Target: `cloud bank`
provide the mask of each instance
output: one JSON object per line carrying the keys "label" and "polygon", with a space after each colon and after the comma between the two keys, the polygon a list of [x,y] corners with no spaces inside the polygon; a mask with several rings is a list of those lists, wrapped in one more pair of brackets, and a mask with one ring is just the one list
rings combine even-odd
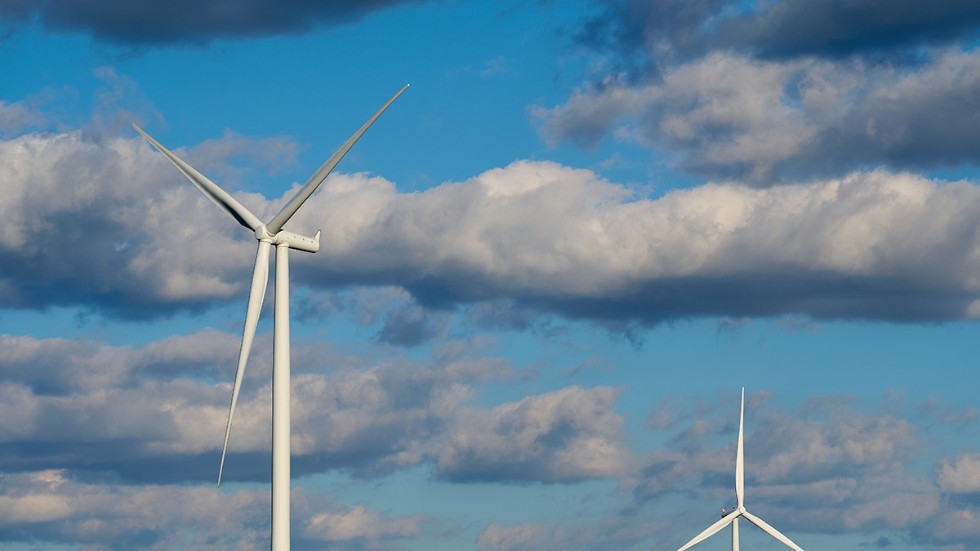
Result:
{"label": "cloud bank", "polygon": [[554,145],[571,143],[590,148],[607,139],[631,141],[668,159],[672,167],[702,178],[730,178],[761,187],[821,177],[836,177],[885,165],[893,169],[932,170],[980,164],[977,71],[980,56],[974,47],[961,46],[980,33],[980,8],[951,0],[932,2],[862,0],[854,2],[795,1],[758,3],[754,6],[723,0],[701,2],[611,0],[603,3],[602,13],[577,30],[578,39],[595,49],[601,69],[563,103],[533,109],[543,136]]}
{"label": "cloud bank", "polygon": [[[819,318],[933,322],[977,317],[978,236],[975,229],[980,209],[980,188],[968,181],[950,182],[882,170],[853,172],[847,176],[763,189],[723,181],[647,198],[591,172],[543,161],[519,161],[460,182],[448,182],[419,193],[400,193],[393,182],[364,174],[334,175],[289,225],[301,234],[324,230],[319,254],[295,256],[295,281],[313,290],[383,284],[408,290],[418,304],[432,309],[503,301],[532,311],[604,322],[649,324],[695,317],[765,317],[791,314]],[[0,141],[0,176],[7,192],[0,210],[10,229],[0,237],[0,250],[7,260],[0,271],[0,297],[8,307],[38,309],[54,306],[80,306],[109,316],[147,318],[202,309],[243,296],[254,248],[253,241],[148,147],[135,138],[94,139],[74,132],[59,134],[28,134]],[[388,320],[383,341],[410,345],[439,334],[444,326],[408,309]],[[237,191],[238,199],[261,217],[270,215],[284,199]],[[221,173],[226,149],[212,142],[185,155],[208,154],[213,173]],[[248,141],[233,135],[224,137],[241,149]]]}
{"label": "cloud bank", "polygon": [[35,19],[49,29],[86,32],[101,41],[122,45],[141,46],[168,44],[205,44],[219,38],[239,38],[301,34],[317,28],[354,22],[373,12],[402,4],[421,3],[426,0],[353,0],[322,2],[307,0],[280,2],[269,0],[255,0],[244,3],[224,0],[197,2],[186,0],[164,4],[142,0],[127,2],[84,1],[64,3],[47,0],[5,0],[0,3],[0,22],[11,26],[20,25]]}

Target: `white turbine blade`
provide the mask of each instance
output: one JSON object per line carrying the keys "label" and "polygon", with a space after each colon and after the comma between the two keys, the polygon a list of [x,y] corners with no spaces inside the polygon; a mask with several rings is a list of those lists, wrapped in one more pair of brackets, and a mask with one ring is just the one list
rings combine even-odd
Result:
{"label": "white turbine blade", "polygon": [[737,446],[735,490],[738,508],[744,506],[744,444],[743,432],[744,422],[744,405],[745,391],[743,386],[742,390],[739,428]]}
{"label": "white turbine blade", "polygon": [[241,386],[246,365],[256,330],[257,324],[268,282],[270,242],[263,240],[259,242],[251,285],[239,358],[230,406],[219,468],[217,485],[220,486],[233,417]]}
{"label": "white turbine blade", "polygon": [[739,551],[740,547],[739,526],[739,522],[738,518],[732,520],[732,551]]}
{"label": "white turbine blade", "polygon": [[268,231],[272,234],[277,233],[319,186],[365,132],[380,116],[410,85],[406,84],[392,97],[313,174],[299,191],[270,221],[267,225]]}
{"label": "white turbine blade", "polygon": [[242,225],[254,231],[261,225],[261,221],[252,213],[226,192],[205,176],[167,149],[135,124],[132,124],[134,128],[150,143],[163,154],[199,189],[213,202],[232,216]]}
{"label": "white turbine blade", "polygon": [[803,549],[801,548],[780,532],[760,518],[746,511],[742,514],[748,520],[777,540],[796,551],[803,551]]}
{"label": "white turbine blade", "polygon": [[737,518],[740,514],[739,510],[735,510],[707,528],[679,549],[676,551],[684,551],[690,548],[718,532]]}

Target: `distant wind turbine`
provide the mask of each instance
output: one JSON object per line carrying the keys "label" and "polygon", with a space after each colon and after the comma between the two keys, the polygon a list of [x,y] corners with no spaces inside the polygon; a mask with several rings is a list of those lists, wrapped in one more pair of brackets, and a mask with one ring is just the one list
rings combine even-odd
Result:
{"label": "distant wind turbine", "polygon": [[739,430],[737,446],[735,488],[737,507],[725,515],[718,521],[710,526],[679,549],[677,551],[684,551],[690,548],[718,532],[730,523],[732,527],[732,551],[739,551],[739,518],[742,517],[758,527],[788,547],[797,551],[803,551],[801,548],[780,532],[760,518],[748,512],[744,506],[744,472],[743,449],[744,405],[745,393],[744,386],[742,390]]}
{"label": "distant wind turbine", "polygon": [[163,154],[199,189],[213,202],[254,233],[258,247],[249,296],[240,352],[228,417],[217,482],[220,487],[233,417],[247,361],[256,329],[268,281],[270,247],[276,246],[275,298],[274,304],[272,492],[272,551],[288,551],[290,545],[290,396],[289,309],[288,252],[289,248],[315,253],[319,248],[320,230],[311,238],[281,229],[312,194],[370,126],[408,88],[407,84],[392,97],[318,169],[295,195],[268,223],[264,223],[251,212],[213,182],[167,149],[135,124],[134,128],[148,141]]}

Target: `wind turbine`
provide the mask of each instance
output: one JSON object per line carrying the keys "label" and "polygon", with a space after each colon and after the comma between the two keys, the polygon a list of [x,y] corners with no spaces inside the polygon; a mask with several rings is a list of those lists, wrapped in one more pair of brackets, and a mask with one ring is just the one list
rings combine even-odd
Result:
{"label": "wind turbine", "polygon": [[252,344],[268,281],[270,248],[276,246],[273,369],[272,519],[272,551],[288,551],[290,544],[289,496],[290,492],[290,385],[288,249],[294,249],[314,253],[319,249],[320,230],[311,238],[282,229],[285,225],[365,132],[388,107],[409,87],[407,83],[393,96],[314,173],[306,183],[270,221],[265,223],[209,179],[164,147],[135,124],[134,128],[149,142],[162,153],[199,189],[213,202],[254,233],[258,245],[248,302],[241,346],[228,417],[217,482],[220,486],[232,423],[246,364]]}
{"label": "wind turbine", "polygon": [[722,518],[710,526],[679,549],[677,551],[684,551],[690,548],[718,532],[730,523],[732,526],[732,551],[739,551],[739,519],[744,518],[790,548],[796,551],[803,551],[801,548],[780,532],[760,518],[747,511],[744,505],[744,475],[743,442],[744,411],[745,391],[743,386],[741,397],[741,407],[737,448],[735,482],[735,490],[737,501],[737,507],[726,515],[724,508]]}

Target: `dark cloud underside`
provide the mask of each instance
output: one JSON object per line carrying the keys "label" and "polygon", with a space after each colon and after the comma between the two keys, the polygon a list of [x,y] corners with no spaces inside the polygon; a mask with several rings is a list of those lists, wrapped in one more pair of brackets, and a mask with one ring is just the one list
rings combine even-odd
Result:
{"label": "dark cloud underside", "polygon": [[976,35],[980,24],[980,3],[955,0],[920,1],[916,0],[863,0],[847,1],[801,0],[789,2],[760,2],[756,9],[746,10],[730,0],[672,0],[652,2],[647,0],[607,0],[602,13],[584,24],[577,34],[579,40],[594,47],[611,48],[625,57],[648,56],[655,58],[648,69],[678,56],[683,59],[700,56],[712,50],[733,50],[771,59],[787,59],[805,56],[836,58],[860,55],[893,57],[907,55],[916,47],[947,44]]}
{"label": "dark cloud underside", "polygon": [[19,23],[35,17],[45,26],[52,29],[88,32],[100,40],[123,45],[142,45],[176,43],[205,43],[214,39],[303,33],[319,26],[343,24],[360,19],[371,12],[400,4],[421,3],[426,0],[334,0],[328,1],[306,0],[224,0],[156,2],[152,0],[87,0],[64,2],[49,0],[0,0],[0,22]]}

